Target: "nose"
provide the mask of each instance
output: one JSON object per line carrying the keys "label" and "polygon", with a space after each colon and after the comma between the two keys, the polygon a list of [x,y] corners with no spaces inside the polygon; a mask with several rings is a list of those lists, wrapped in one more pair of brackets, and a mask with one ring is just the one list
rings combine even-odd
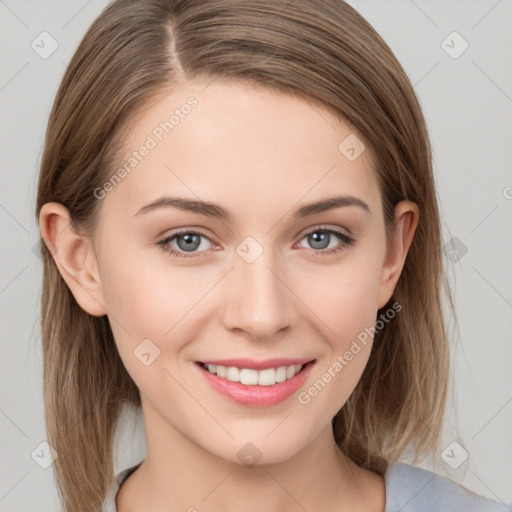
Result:
{"label": "nose", "polygon": [[297,318],[293,294],[282,269],[276,265],[270,250],[266,250],[251,264],[236,256],[233,270],[229,274],[227,284],[229,288],[225,296],[227,300],[223,316],[224,325],[228,330],[240,331],[257,341],[271,340],[294,325]]}

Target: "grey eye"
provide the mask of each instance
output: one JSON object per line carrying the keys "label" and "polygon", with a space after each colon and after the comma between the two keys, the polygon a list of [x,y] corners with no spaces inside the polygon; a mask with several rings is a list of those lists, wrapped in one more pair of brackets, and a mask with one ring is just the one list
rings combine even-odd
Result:
{"label": "grey eye", "polygon": [[201,235],[193,234],[183,234],[181,235],[176,235],[176,242],[179,248],[180,249],[188,252],[196,250],[200,246],[201,240]]}
{"label": "grey eye", "polygon": [[319,231],[312,233],[307,236],[309,242],[312,248],[319,249],[324,249],[328,247],[330,239],[332,235],[330,233]]}

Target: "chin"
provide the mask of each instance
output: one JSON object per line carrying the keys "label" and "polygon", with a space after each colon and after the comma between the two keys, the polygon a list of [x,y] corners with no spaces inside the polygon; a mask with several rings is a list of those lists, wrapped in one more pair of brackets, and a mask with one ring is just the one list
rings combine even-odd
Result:
{"label": "chin", "polygon": [[[240,464],[249,467],[256,465],[260,466],[268,464],[274,464],[284,462],[292,458],[299,453],[308,444],[310,440],[300,436],[300,432],[295,431],[292,437],[289,432],[290,424],[284,427],[284,424],[273,432],[271,430],[277,426],[275,423],[272,428],[263,433],[262,430],[255,430],[252,435],[250,429],[244,429],[243,434],[237,436],[235,432],[232,432],[235,438],[227,442],[219,440],[210,439],[212,445],[202,447],[215,456],[230,462]],[[281,432],[277,432],[280,428],[284,428]]]}

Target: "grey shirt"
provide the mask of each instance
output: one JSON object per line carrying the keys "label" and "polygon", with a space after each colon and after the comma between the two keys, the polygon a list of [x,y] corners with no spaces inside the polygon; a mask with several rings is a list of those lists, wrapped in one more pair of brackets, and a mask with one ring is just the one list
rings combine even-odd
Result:
{"label": "grey shirt", "polygon": [[[430,471],[403,463],[391,464],[384,476],[385,481],[386,499],[385,512],[511,512],[512,508],[503,504],[480,497],[453,481]],[[116,477],[114,484],[102,505],[102,512],[116,512],[115,498],[121,483],[141,464],[137,464],[120,472]]]}

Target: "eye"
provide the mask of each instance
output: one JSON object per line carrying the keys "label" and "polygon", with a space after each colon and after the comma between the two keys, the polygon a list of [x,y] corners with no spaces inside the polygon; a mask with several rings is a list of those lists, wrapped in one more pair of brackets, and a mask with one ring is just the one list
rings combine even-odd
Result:
{"label": "eye", "polygon": [[[178,231],[156,243],[165,252],[179,258],[186,258],[206,256],[208,248],[208,243],[212,244],[211,240],[203,234],[195,231],[187,230]],[[355,240],[342,232],[332,229],[323,227],[319,227],[304,234],[299,242],[306,240],[311,246],[313,253],[321,255],[330,255],[345,249],[354,244]],[[208,241],[205,248],[204,240]],[[335,238],[339,240],[337,244]]]}
{"label": "eye", "polygon": [[[354,239],[339,231],[333,229],[320,227],[306,233],[301,240],[306,240],[314,250],[313,252],[323,255],[330,255],[336,253],[345,249],[352,245],[355,241]],[[336,244],[336,238],[341,241]],[[334,241],[334,245],[330,243]]]}
{"label": "eye", "polygon": [[[201,239],[208,240],[211,244],[211,241],[204,235],[198,232],[192,231],[181,231],[171,235],[160,241],[157,244],[162,250],[176,257],[186,258],[199,256],[197,252],[201,253],[206,251],[202,250],[198,251],[199,248],[205,249]],[[177,247],[171,244],[175,241]]]}

